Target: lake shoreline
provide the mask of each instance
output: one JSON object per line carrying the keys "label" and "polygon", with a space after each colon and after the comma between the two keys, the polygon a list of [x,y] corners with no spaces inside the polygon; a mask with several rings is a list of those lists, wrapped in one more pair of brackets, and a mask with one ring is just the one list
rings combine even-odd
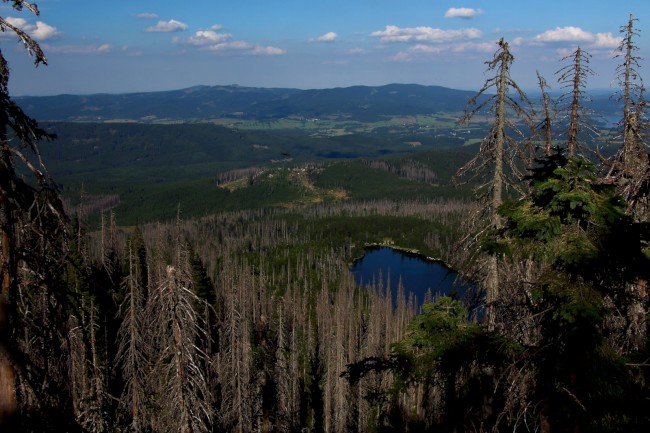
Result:
{"label": "lake shoreline", "polygon": [[[454,294],[462,298],[472,285],[444,261],[425,256],[416,250],[383,243],[367,243],[364,247],[365,254],[354,261],[349,270],[354,276],[356,284],[361,287],[379,285],[383,287],[404,287],[405,292],[414,294],[419,305],[427,298],[427,292],[434,296]],[[397,296],[397,292],[393,292],[393,297]]]}
{"label": "lake shoreline", "polygon": [[442,259],[424,255],[417,249],[404,247],[397,245],[386,243],[364,243],[364,253],[359,257],[354,258],[349,264],[349,267],[351,267],[365,256],[365,251],[374,249],[387,248],[417,258],[425,260],[429,262],[441,264],[448,269],[458,273],[449,263]]}

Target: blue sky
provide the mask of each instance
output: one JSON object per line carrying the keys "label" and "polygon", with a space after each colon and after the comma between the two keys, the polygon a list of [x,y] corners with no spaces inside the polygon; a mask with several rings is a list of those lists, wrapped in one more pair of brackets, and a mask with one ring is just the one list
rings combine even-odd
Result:
{"label": "blue sky", "polygon": [[[637,20],[639,56],[650,58],[650,3],[646,0],[493,0],[479,1],[431,0],[173,0],[35,0],[42,14],[37,18],[28,10],[15,11],[2,0],[0,16],[37,38],[47,55],[49,66],[35,68],[18,42],[8,34],[0,35],[0,46],[12,69],[10,90],[13,95],[115,93],[175,89],[198,85],[238,85],[264,87],[322,88],[395,83],[412,83],[478,90],[486,78],[484,62],[490,59],[501,36],[509,42],[515,58],[511,75],[523,88],[534,88],[538,69],[553,87],[560,60],[579,45],[591,54],[591,67],[598,75],[589,78],[590,89],[607,89],[615,85],[614,72],[617,61],[612,58],[620,37],[619,30],[632,12]],[[650,74],[650,67],[644,59],[641,72]]]}

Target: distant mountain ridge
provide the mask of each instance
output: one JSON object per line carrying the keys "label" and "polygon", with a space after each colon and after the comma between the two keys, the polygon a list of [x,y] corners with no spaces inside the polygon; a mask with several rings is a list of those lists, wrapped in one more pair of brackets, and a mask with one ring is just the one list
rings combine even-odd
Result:
{"label": "distant mountain ridge", "polygon": [[177,90],[141,93],[45,96],[39,97],[28,96],[15,98],[29,115],[40,121],[88,121],[101,122],[115,120],[129,120],[139,122],[172,121],[204,121],[212,119],[229,117],[253,120],[271,120],[293,116],[305,118],[314,118],[328,116],[364,121],[373,121],[385,116],[426,114],[461,111],[475,92],[450,89],[445,87],[410,84],[391,84],[380,86],[356,86],[341,88],[304,90],[285,88],[260,88],[236,86],[198,86]]}

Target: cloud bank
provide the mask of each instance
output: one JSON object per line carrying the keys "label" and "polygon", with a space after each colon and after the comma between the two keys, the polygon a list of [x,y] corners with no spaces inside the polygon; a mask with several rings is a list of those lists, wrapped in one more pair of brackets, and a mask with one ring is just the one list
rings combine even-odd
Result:
{"label": "cloud bank", "polygon": [[275,56],[285,54],[286,50],[281,48],[270,46],[262,46],[239,40],[234,40],[234,36],[229,33],[220,32],[223,27],[217,24],[210,27],[209,29],[196,31],[192,36],[186,37],[176,37],[172,38],[172,42],[178,45],[183,45],[206,51],[222,53],[230,52],[251,55]]}

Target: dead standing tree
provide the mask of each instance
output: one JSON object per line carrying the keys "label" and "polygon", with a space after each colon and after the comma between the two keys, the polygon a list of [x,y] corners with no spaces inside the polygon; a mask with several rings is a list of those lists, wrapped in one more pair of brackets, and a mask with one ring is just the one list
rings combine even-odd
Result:
{"label": "dead standing tree", "polygon": [[559,98],[558,103],[562,110],[567,113],[566,148],[568,157],[573,158],[584,150],[583,137],[584,133],[598,136],[597,132],[589,122],[591,111],[585,105],[590,99],[586,92],[587,78],[595,74],[589,65],[590,55],[579,47],[572,53],[561,60],[571,62],[557,71],[558,81],[562,89],[567,89]]}
{"label": "dead standing tree", "polygon": [[553,143],[553,127],[552,129],[554,107],[552,107],[552,102],[548,94],[548,86],[545,79],[537,72],[538,83],[541,91],[542,99],[543,119],[538,125],[537,129],[544,132],[543,143],[544,141],[544,155],[549,157],[552,153]]}
{"label": "dead standing tree", "polygon": [[129,273],[122,283],[126,293],[120,309],[122,321],[118,334],[118,352],[115,358],[121,367],[125,385],[120,404],[129,419],[132,433],[140,433],[146,429],[146,406],[151,403],[147,400],[148,393],[146,376],[151,352],[146,335],[144,320],[144,289],[141,284],[140,266],[136,263],[137,259],[134,246],[129,242],[128,249]]}
{"label": "dead standing tree", "polygon": [[[532,128],[532,111],[530,102],[523,91],[510,76],[510,69],[514,58],[509,49],[508,43],[502,38],[492,60],[486,63],[490,72],[497,72],[494,76],[488,79],[476,95],[468,101],[468,106],[475,106],[466,112],[461,122],[468,122],[480,112],[487,109],[493,113],[494,119],[488,134],[483,140],[478,154],[457,172],[456,177],[467,176],[469,181],[480,181],[476,191],[477,198],[481,205],[479,211],[471,223],[468,236],[462,240],[463,248],[469,255],[461,260],[468,260],[475,270],[485,290],[487,311],[486,317],[489,328],[494,329],[496,319],[494,307],[499,297],[500,284],[499,277],[499,257],[494,254],[484,257],[477,257],[479,240],[489,231],[502,229],[502,221],[497,211],[503,202],[506,189],[511,188],[519,192],[524,168],[529,163],[530,153],[526,145],[525,136],[522,126]],[[479,102],[479,98],[484,97],[489,90],[494,90],[494,94]],[[511,89],[517,96],[517,100],[510,95]],[[515,119],[522,121],[516,124]]]}
{"label": "dead standing tree", "polygon": [[[50,137],[10,98],[8,88],[9,68],[4,56],[0,50],[0,217],[2,245],[1,253],[0,324],[0,431],[18,431],[19,402],[17,396],[17,382],[20,370],[17,359],[15,336],[15,328],[21,320],[15,315],[17,294],[37,288],[49,293],[53,266],[59,265],[65,249],[65,218],[55,185],[49,177],[40,157],[37,142]],[[36,40],[0,16],[0,31],[15,34],[22,43],[29,54],[33,56],[35,65],[46,64],[46,59]],[[24,0],[2,0],[18,11],[26,9],[39,16],[38,8]],[[27,182],[17,172],[30,173],[31,179]],[[18,169],[16,162],[24,167]]]}
{"label": "dead standing tree", "polygon": [[618,193],[629,203],[629,210],[638,221],[648,221],[650,214],[650,207],[648,203],[648,194],[650,190],[650,166],[648,158],[648,149],[644,142],[644,130],[647,126],[647,121],[644,113],[647,103],[644,98],[644,85],[639,71],[641,58],[636,55],[638,48],[633,40],[640,35],[634,27],[635,18],[630,14],[628,24],[621,27],[620,31],[623,36],[615,57],[623,60],[617,67],[617,77],[620,87],[617,101],[623,103],[623,117],[618,124],[620,132],[616,138],[621,140],[620,147],[612,160],[602,160],[609,168],[607,178],[612,179],[617,185]]}
{"label": "dead standing tree", "polygon": [[197,342],[206,340],[205,329],[195,307],[201,303],[194,291],[188,248],[181,238],[180,217],[177,222],[173,264],[166,266],[166,271],[157,283],[146,308],[146,314],[149,322],[157,325],[151,328],[151,338],[156,339],[156,346],[159,351],[157,358],[153,360],[153,367],[150,373],[150,377],[157,380],[155,392],[159,410],[157,424],[154,429],[160,431],[173,431],[181,433],[198,433],[210,431],[212,423],[212,411],[209,405],[211,399],[203,367],[208,362],[206,353],[198,347]]}
{"label": "dead standing tree", "polygon": [[[617,77],[620,88],[617,101],[623,103],[623,118],[618,122],[619,134],[613,139],[621,142],[617,152],[612,159],[601,158],[602,163],[609,169],[604,182],[615,182],[618,194],[628,202],[628,213],[638,222],[648,222],[650,218],[650,204],[647,197],[650,192],[650,163],[644,133],[647,128],[647,120],[644,112],[647,105],[644,99],[644,87],[640,72],[640,59],[636,54],[638,48],[634,41],[640,32],[634,28],[635,17],[631,14],[628,23],[619,30],[622,36],[615,58],[621,59],[621,63],[617,66]],[[628,286],[628,294],[630,298],[620,309],[626,312],[625,317],[618,316],[618,320],[612,320],[615,338],[615,346],[624,351],[637,350],[646,343],[646,327],[647,281],[638,281]]]}

